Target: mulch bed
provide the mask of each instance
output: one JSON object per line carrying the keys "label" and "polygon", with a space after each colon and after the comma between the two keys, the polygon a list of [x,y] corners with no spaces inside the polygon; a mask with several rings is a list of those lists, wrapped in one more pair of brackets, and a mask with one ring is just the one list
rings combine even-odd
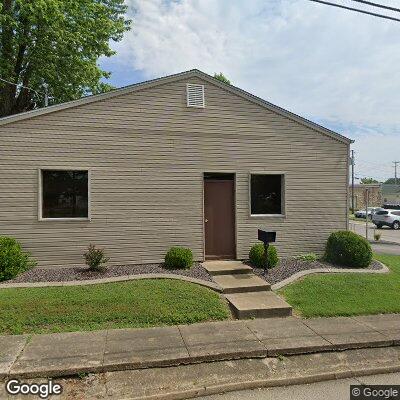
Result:
{"label": "mulch bed", "polygon": [[0,283],[14,283],[37,282],[61,282],[79,280],[88,280],[133,275],[156,273],[173,274],[199,279],[212,282],[212,278],[205,269],[197,263],[189,270],[171,270],[163,268],[161,264],[130,265],[110,266],[103,272],[88,271],[87,268],[81,267],[51,268],[35,268],[24,273],[11,280]]}
{"label": "mulch bed", "polygon": [[[11,283],[40,282],[61,282],[79,280],[88,280],[133,275],[147,274],[152,273],[175,274],[207,281],[212,282],[212,278],[209,274],[199,263],[195,263],[193,267],[189,270],[170,270],[163,268],[162,264],[127,265],[109,266],[106,271],[100,272],[88,271],[87,268],[81,267],[51,268],[35,268],[22,274],[11,280],[0,282],[0,284]],[[277,283],[300,271],[309,269],[330,268],[337,268],[339,267],[320,261],[310,262],[289,258],[281,259],[277,267],[269,270],[265,277],[264,270],[259,268],[253,268],[254,273],[267,281],[271,284]],[[381,269],[381,265],[374,260],[367,269],[371,269],[376,270]]]}
{"label": "mulch bed", "polygon": [[[317,269],[324,268],[322,269],[337,268],[349,268],[330,264],[322,261],[316,261],[312,262],[308,261],[304,261],[291,258],[281,259],[277,267],[268,270],[266,277],[264,274],[264,270],[260,268],[253,268],[254,273],[267,281],[271,284],[274,284],[280,282],[296,273],[304,270],[313,269]],[[377,261],[373,260],[368,268],[363,269],[366,270],[378,270],[382,268],[380,264]]]}

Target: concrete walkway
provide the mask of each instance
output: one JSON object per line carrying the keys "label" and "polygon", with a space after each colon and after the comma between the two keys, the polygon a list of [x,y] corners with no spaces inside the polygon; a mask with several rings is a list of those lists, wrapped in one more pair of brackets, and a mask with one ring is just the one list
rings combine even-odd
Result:
{"label": "concrete walkway", "polygon": [[39,335],[5,336],[0,337],[0,378],[15,376],[24,377],[45,377],[64,376],[87,372],[99,372],[192,364],[201,362],[278,356],[360,348],[394,346],[400,345],[400,314],[375,315],[350,318],[324,318],[304,320],[293,317],[235,321],[214,322],[180,326],[140,329],[124,329]]}
{"label": "concrete walkway", "polygon": [[[53,382],[62,385],[63,391],[60,396],[50,396],[54,400],[108,400],[112,399],[125,400],[178,400],[215,395],[212,399],[236,399],[257,400],[280,399],[303,400],[318,399],[330,400],[349,399],[349,383],[382,384],[395,384],[399,382],[400,362],[400,345],[386,348],[375,348],[297,355],[289,357],[233,360],[158,368],[118,371],[94,374],[78,377],[55,378]],[[0,385],[0,400],[13,400],[38,399],[38,397],[8,395],[5,390],[5,385]],[[23,378],[23,383],[44,382],[47,380],[35,378],[31,379]],[[306,389],[314,386],[315,390],[304,392],[298,384],[303,384]],[[383,374],[372,378],[367,376],[372,374]],[[342,379],[346,379],[347,388],[344,388]],[[247,389],[257,389],[250,393]],[[382,375],[392,373],[392,376]],[[336,385],[336,391],[331,387]]]}
{"label": "concrete walkway", "polygon": [[252,268],[240,261],[229,261],[207,261],[202,263],[202,266],[212,275],[215,282],[221,289],[229,303],[233,312],[238,319],[255,318],[285,317],[292,315],[292,307],[284,300],[275,293],[271,291],[271,285],[263,279],[255,275]]}

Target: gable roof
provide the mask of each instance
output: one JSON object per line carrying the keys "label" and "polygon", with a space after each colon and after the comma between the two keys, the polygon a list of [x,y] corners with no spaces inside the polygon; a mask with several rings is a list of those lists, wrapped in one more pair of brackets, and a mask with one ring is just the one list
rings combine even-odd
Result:
{"label": "gable roof", "polygon": [[271,111],[288,118],[327,136],[347,144],[353,143],[354,141],[342,135],[309,120],[266,101],[252,94],[232,85],[224,83],[213,77],[197,69],[191,70],[135,84],[113,90],[109,92],[89,96],[79,99],[22,113],[0,118],[0,126],[9,124],[13,122],[24,120],[66,109],[107,99],[164,84],[180,80],[184,78],[199,78],[259,105]]}

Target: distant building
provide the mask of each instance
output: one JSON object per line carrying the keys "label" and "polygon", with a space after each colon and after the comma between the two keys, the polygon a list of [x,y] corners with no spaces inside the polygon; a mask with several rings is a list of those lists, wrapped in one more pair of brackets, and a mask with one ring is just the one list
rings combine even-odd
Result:
{"label": "distant building", "polygon": [[[381,188],[382,185],[379,183],[374,183],[370,184],[354,184],[354,208],[357,210],[366,208],[365,199],[365,192],[368,187],[369,190],[369,196],[368,207],[379,207],[383,205],[383,200]],[[352,188],[350,184],[349,193],[349,206],[352,207]]]}
{"label": "distant building", "polygon": [[383,202],[386,204],[391,204],[400,205],[400,184],[397,185],[393,184],[382,184],[381,187]]}

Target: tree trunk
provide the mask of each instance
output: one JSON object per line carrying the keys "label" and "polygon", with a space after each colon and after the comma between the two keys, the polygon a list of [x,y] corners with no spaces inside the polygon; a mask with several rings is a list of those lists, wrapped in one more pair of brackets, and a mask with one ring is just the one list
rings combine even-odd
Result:
{"label": "tree trunk", "polygon": [[[5,21],[2,27],[1,44],[1,57],[7,65],[2,70],[2,78],[15,83],[15,77],[13,73],[13,46],[12,42],[13,38],[13,29],[11,23],[13,0],[3,0],[3,7],[2,14],[10,17],[5,20]],[[0,117],[2,117],[10,114],[15,102],[16,88],[14,85],[2,82],[0,93]]]}

